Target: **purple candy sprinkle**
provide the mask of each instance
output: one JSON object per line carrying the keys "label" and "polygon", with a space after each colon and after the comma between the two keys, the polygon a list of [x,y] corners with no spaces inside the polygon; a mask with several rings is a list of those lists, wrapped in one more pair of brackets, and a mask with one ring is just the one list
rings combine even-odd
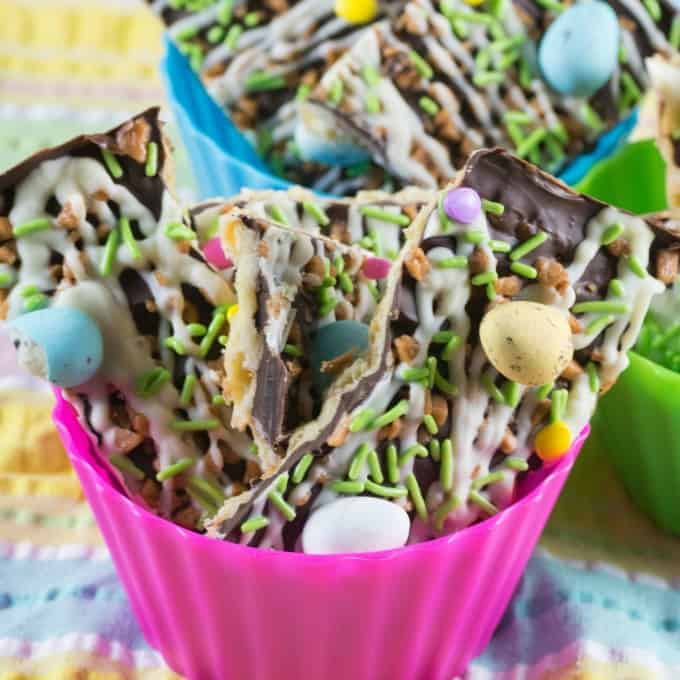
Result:
{"label": "purple candy sprinkle", "polygon": [[472,223],[477,217],[481,210],[481,200],[477,192],[470,188],[461,187],[451,190],[444,199],[443,203],[444,211],[449,218],[455,221],[465,224]]}
{"label": "purple candy sprinkle", "polygon": [[363,274],[369,279],[378,280],[386,278],[389,272],[391,264],[389,260],[383,258],[367,257],[363,264]]}

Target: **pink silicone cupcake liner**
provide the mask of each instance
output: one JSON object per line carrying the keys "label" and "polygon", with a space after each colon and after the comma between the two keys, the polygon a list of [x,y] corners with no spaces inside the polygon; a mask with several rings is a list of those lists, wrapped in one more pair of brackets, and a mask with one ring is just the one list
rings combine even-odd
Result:
{"label": "pink silicone cupcake liner", "polygon": [[147,641],[161,652],[170,667],[192,680],[453,680],[487,644],[508,603],[590,428],[583,429],[568,454],[557,465],[528,476],[516,502],[500,514],[468,529],[440,539],[383,553],[319,556],[261,550],[219,541],[189,532],[142,509],[125,497],[102,465],[89,435],[83,430],[72,407],[59,397],[54,417]]}

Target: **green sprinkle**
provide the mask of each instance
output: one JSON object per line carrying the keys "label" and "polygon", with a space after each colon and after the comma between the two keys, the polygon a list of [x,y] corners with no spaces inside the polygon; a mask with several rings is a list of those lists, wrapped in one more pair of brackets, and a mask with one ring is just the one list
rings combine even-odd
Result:
{"label": "green sprinkle", "polygon": [[671,138],[674,140],[672,141],[676,141],[680,140],[680,128],[677,128],[671,132]]}
{"label": "green sprinkle", "polygon": [[437,268],[446,269],[460,269],[468,267],[468,260],[466,256],[458,255],[454,256],[445,258],[436,261],[435,264]]}
{"label": "green sprinkle", "polygon": [[223,27],[219,25],[215,25],[209,29],[206,35],[207,39],[210,44],[215,44],[219,42],[224,38],[225,32]]}
{"label": "green sprinkle", "polygon": [[295,519],[296,515],[295,509],[285,501],[280,492],[276,490],[269,492],[267,497],[269,501],[287,521],[291,521]]}
{"label": "green sprinkle", "polygon": [[473,77],[473,83],[479,87],[484,87],[493,84],[500,84],[506,77],[504,73],[495,71],[482,71],[477,73]]}
{"label": "green sprinkle", "polygon": [[401,467],[414,457],[419,457],[424,458],[429,455],[429,451],[424,445],[420,444],[414,444],[409,446],[399,458],[398,463],[399,467]]}
{"label": "green sprinkle", "polygon": [[133,260],[141,260],[142,254],[138,244],[133,234],[129,219],[125,217],[121,217],[119,221],[119,226],[123,240],[132,256]]}
{"label": "green sprinkle", "polygon": [[423,423],[428,432],[433,435],[437,433],[439,428],[434,418],[431,414],[426,414],[423,418]]}
{"label": "green sprinkle", "polygon": [[441,448],[439,440],[433,438],[429,444],[429,453],[431,458],[436,462],[440,462],[441,452]]}
{"label": "green sprinkle", "polygon": [[447,438],[442,441],[441,446],[440,480],[443,491],[449,492],[453,487],[453,449],[451,439]]}
{"label": "green sprinkle", "polygon": [[390,223],[406,227],[411,224],[410,218],[400,212],[396,213],[385,210],[375,206],[362,206],[360,209],[360,213],[365,217],[377,219]]}
{"label": "green sprinkle", "polygon": [[426,113],[431,116],[435,116],[439,112],[440,108],[436,101],[431,98],[426,96],[421,96],[418,101],[419,107]]}
{"label": "green sprinkle", "polygon": [[217,429],[220,425],[218,419],[209,419],[189,421],[177,419],[171,423],[171,429],[177,432],[191,432]]}
{"label": "green sprinkle", "polygon": [[608,245],[612,243],[618,239],[624,231],[624,225],[618,222],[611,225],[604,230],[601,236],[600,240],[600,244],[604,246]]}
{"label": "green sprinkle", "polygon": [[521,388],[519,384],[513,381],[507,381],[503,387],[503,393],[506,404],[514,409],[519,403],[521,396]]}
{"label": "green sprinkle", "polygon": [[303,204],[303,210],[313,217],[319,226],[324,227],[328,226],[330,223],[330,219],[321,206],[316,203],[309,201],[305,201]]}
{"label": "green sprinkle", "polygon": [[376,114],[381,111],[381,105],[380,100],[375,93],[368,93],[365,98],[364,102],[365,106],[365,110],[369,113]]}
{"label": "green sprinkle", "polygon": [[41,309],[45,308],[48,304],[48,299],[43,293],[40,293],[29,296],[24,302],[23,308],[27,312],[32,312]]}
{"label": "green sprinkle", "polygon": [[286,79],[281,75],[268,73],[263,71],[259,71],[251,74],[246,80],[244,84],[246,91],[251,92],[257,92],[278,90],[286,87]]}
{"label": "green sprinkle", "polygon": [[627,63],[628,59],[627,51],[626,50],[622,42],[619,46],[617,54],[619,63],[623,64]]}
{"label": "green sprinkle", "polygon": [[437,370],[437,361],[436,357],[431,356],[427,358],[426,364],[428,369],[428,386],[431,390],[434,385],[435,377]]}
{"label": "green sprinkle", "polygon": [[408,368],[403,370],[401,374],[402,379],[407,382],[418,382],[429,379],[429,369],[426,367],[419,367],[417,368]]}
{"label": "green sprinkle", "polygon": [[146,476],[144,472],[133,463],[127,456],[119,454],[114,454],[108,457],[109,462],[122,472],[128,474],[135,479],[139,480],[143,480]]}
{"label": "green sprinkle", "polygon": [[286,471],[286,473],[280,474],[277,478],[274,487],[277,492],[281,494],[285,493],[287,489],[289,480],[289,475]]}
{"label": "green sprinkle", "polygon": [[464,237],[467,242],[475,245],[479,245],[485,242],[486,236],[483,231],[475,230],[468,230],[464,233]]}
{"label": "green sprinkle", "polygon": [[339,104],[343,97],[344,91],[344,87],[343,83],[340,79],[336,79],[329,87],[328,98],[331,104],[335,105]]}
{"label": "green sprinkle", "polygon": [[374,248],[374,244],[373,239],[369,236],[364,236],[363,238],[358,241],[359,245],[368,250],[370,250]]}
{"label": "green sprinkle", "polygon": [[592,362],[589,362],[586,367],[586,371],[588,376],[589,384],[591,391],[596,394],[600,391],[600,380],[596,365]]}
{"label": "green sprinkle", "polygon": [[257,516],[249,519],[241,524],[240,529],[243,534],[253,533],[265,528],[270,524],[269,519],[263,516]]}
{"label": "green sprinkle", "polygon": [[382,415],[374,420],[370,425],[370,430],[378,430],[390,424],[408,412],[409,406],[409,400],[403,399],[397,403],[397,404]]}
{"label": "green sprinkle", "polygon": [[551,11],[560,12],[564,11],[566,9],[565,5],[557,0],[536,0],[537,4]]}
{"label": "green sprinkle", "polygon": [[246,14],[243,19],[244,26],[251,28],[257,26],[260,22],[261,18],[259,12],[254,11]]}
{"label": "green sprinkle", "polygon": [[482,199],[482,207],[485,212],[496,215],[501,215],[505,212],[505,207],[503,204],[485,199]]}
{"label": "green sprinkle", "polygon": [[490,65],[491,61],[491,50],[487,48],[483,48],[485,49],[480,49],[475,58],[475,70],[479,72],[486,71]]}
{"label": "green sprinkle", "polygon": [[173,351],[180,356],[184,356],[186,353],[186,349],[184,343],[178,338],[172,336],[164,339],[163,345],[167,348]]}
{"label": "green sprinkle", "polygon": [[213,318],[209,326],[206,334],[202,340],[199,349],[199,355],[203,358],[208,355],[226,320],[226,316],[224,312],[217,312]]}
{"label": "green sprinkle", "polygon": [[410,59],[419,75],[424,78],[428,80],[432,78],[434,74],[433,70],[429,63],[413,50],[411,50],[409,54]]}
{"label": "green sprinkle", "polygon": [[541,127],[531,132],[523,142],[516,148],[516,155],[521,158],[525,158],[532,151],[537,148],[546,137],[548,133],[546,128]]}
{"label": "green sprinkle", "polygon": [[294,484],[298,484],[303,481],[309,469],[313,462],[314,456],[310,453],[306,453],[300,460],[295,467],[291,479]]}
{"label": "green sprinkle", "polygon": [[553,423],[562,419],[566,410],[568,398],[568,391],[565,389],[557,389],[552,392],[551,399],[550,422]]}
{"label": "green sprinkle", "polygon": [[615,322],[615,317],[611,315],[605,315],[599,317],[590,323],[585,329],[586,335],[598,335],[602,331],[608,326]]}
{"label": "green sprinkle", "polygon": [[398,458],[396,446],[393,444],[389,444],[386,450],[386,459],[387,475],[388,481],[392,484],[397,484],[400,478]]}
{"label": "green sprinkle", "polygon": [[207,330],[206,326],[202,324],[198,323],[192,323],[187,326],[187,331],[191,337],[202,337],[206,334]]}
{"label": "green sprinkle", "polygon": [[192,230],[181,223],[168,223],[164,230],[165,235],[172,240],[177,241],[195,240],[196,235]]}
{"label": "green sprinkle", "polygon": [[536,397],[538,401],[542,401],[542,400],[546,399],[551,392],[554,386],[553,382],[540,386],[536,391]]}
{"label": "green sprinkle", "polygon": [[533,267],[529,265],[519,262],[513,262],[510,267],[511,271],[516,274],[525,278],[530,279],[536,279],[538,275],[537,270]]}
{"label": "green sprinkle", "polygon": [[123,175],[123,170],[118,160],[110,150],[106,149],[102,149],[101,151],[104,162],[109,172],[114,179],[120,179]]}
{"label": "green sprinkle", "polygon": [[197,381],[196,375],[190,374],[185,377],[180,397],[180,405],[184,406],[188,406],[193,396],[193,394]]}
{"label": "green sprinkle", "polygon": [[493,483],[504,480],[504,475],[502,471],[496,471],[488,474],[473,481],[471,486],[472,490],[479,490]]}
{"label": "green sprinkle", "polygon": [[524,459],[509,456],[504,461],[504,465],[510,469],[521,472],[526,471],[530,468],[528,464]]}
{"label": "green sprinkle", "polygon": [[643,0],[643,3],[647,11],[653,20],[658,23],[662,17],[662,12],[661,7],[658,0]]}
{"label": "green sprinkle", "polygon": [[349,275],[345,272],[341,272],[338,276],[338,280],[342,291],[347,294],[351,294],[354,289],[354,285]]}
{"label": "green sprinkle", "polygon": [[503,115],[503,121],[506,123],[512,123],[520,125],[525,125],[530,124],[533,120],[530,115],[524,112],[520,111],[509,111]]}
{"label": "green sprinkle", "polygon": [[519,73],[519,80],[521,87],[526,90],[530,89],[533,81],[533,77],[531,67],[527,60],[523,58],[520,60]]}
{"label": "green sprinkle", "polygon": [[212,404],[215,406],[224,406],[226,405],[226,401],[222,395],[218,394],[217,394],[212,397]]}
{"label": "green sprinkle", "polygon": [[436,344],[445,344],[455,337],[456,337],[453,331],[447,330],[443,330],[435,333],[432,337],[432,342]]}
{"label": "green sprinkle", "polygon": [[448,361],[451,357],[454,352],[462,345],[462,341],[461,337],[457,335],[453,335],[446,344],[441,356],[443,360]]}
{"label": "green sprinkle", "polygon": [[409,473],[405,479],[406,488],[411,499],[416,513],[423,521],[427,521],[428,517],[427,507],[420,488],[418,481],[413,473]]}
{"label": "green sprinkle", "polygon": [[382,484],[384,480],[384,477],[377,452],[373,449],[370,449],[368,453],[368,457],[367,459],[370,477],[378,484]]}
{"label": "green sprinkle", "polygon": [[296,101],[305,101],[308,97],[312,89],[310,85],[302,83],[298,88],[296,95]]}
{"label": "green sprinkle", "polygon": [[434,515],[434,526],[437,531],[442,531],[447,516],[460,505],[460,500],[456,495],[452,495],[438,507]]}
{"label": "green sprinkle", "polygon": [[213,516],[219,510],[219,506],[203,496],[203,494],[199,493],[190,486],[185,489],[194,502],[201,506],[206,516]]}
{"label": "green sprinkle", "polygon": [[362,77],[366,83],[370,86],[374,86],[379,82],[381,78],[380,74],[377,69],[370,65],[364,65],[361,70]]}
{"label": "green sprinkle", "polygon": [[510,244],[504,241],[498,240],[489,240],[489,246],[492,252],[506,253],[510,252],[511,248]]}
{"label": "green sprinkle", "polygon": [[26,298],[33,296],[41,292],[39,288],[35,285],[26,285],[21,289],[20,293],[21,297]]}
{"label": "green sprinkle", "polygon": [[625,293],[625,289],[623,284],[620,279],[616,278],[610,281],[609,286],[609,290],[612,295],[616,297],[623,297]]}
{"label": "green sprinkle", "polygon": [[486,373],[481,377],[481,382],[487,393],[494,401],[500,404],[505,404],[505,398],[503,394],[500,389],[496,386],[493,378],[490,373]]}
{"label": "green sprinkle", "polygon": [[488,283],[486,286],[486,294],[489,301],[493,301],[497,298],[497,293],[496,288],[494,283]]}
{"label": "green sprinkle", "polygon": [[0,288],[8,288],[13,284],[15,280],[15,276],[14,271],[10,269],[5,270],[0,268]]}
{"label": "green sprinkle", "polygon": [[43,231],[50,229],[52,225],[51,220],[47,218],[38,218],[22,224],[13,229],[13,234],[15,238],[19,238]]}
{"label": "green sprinkle", "polygon": [[184,472],[191,467],[195,461],[190,458],[182,458],[173,464],[166,467],[157,473],[156,477],[157,481],[162,482]]}
{"label": "green sprinkle", "polygon": [[363,493],[365,489],[365,481],[352,481],[336,480],[329,485],[329,488],[336,493],[348,495],[355,495]]}
{"label": "green sprinkle", "polygon": [[360,445],[355,454],[350,465],[347,476],[349,480],[356,481],[361,474],[366,464],[368,455],[371,448],[368,443],[365,442]]}
{"label": "green sprinkle", "polygon": [[233,10],[233,0],[221,0],[221,1],[217,10],[217,19],[219,23],[223,25],[227,25],[231,22],[232,18]]}
{"label": "green sprinkle", "polygon": [[364,430],[371,424],[375,417],[375,409],[367,408],[359,412],[352,420],[349,427],[350,432],[355,433]]}
{"label": "green sprinkle", "polygon": [[628,266],[633,273],[640,278],[644,278],[647,276],[647,272],[639,260],[635,255],[630,255],[627,259]]}
{"label": "green sprinkle", "polygon": [[284,212],[279,205],[271,205],[269,208],[269,213],[272,218],[277,222],[284,225],[288,225],[289,223],[287,218]]}
{"label": "green sprinkle", "polygon": [[472,277],[471,281],[472,285],[479,286],[494,282],[498,279],[498,274],[494,271],[488,271],[476,275]]}
{"label": "green sprinkle", "polygon": [[494,515],[499,512],[498,508],[494,505],[477,491],[470,491],[468,498],[470,501],[479,507],[485,512],[489,515]]}
{"label": "green sprinkle", "polygon": [[229,336],[227,335],[220,335],[217,339],[218,342],[221,346],[226,347],[226,344],[227,346],[229,340]]}
{"label": "green sprinkle", "polygon": [[197,493],[208,499],[219,507],[221,506],[225,499],[223,491],[213,483],[210,482],[197,476],[192,476],[189,481],[189,487],[191,488]]}
{"label": "green sprinkle", "polygon": [[100,270],[101,274],[106,277],[110,275],[112,271],[114,259],[115,259],[120,242],[120,232],[118,228],[113,228],[108,235],[105,245]]}
{"label": "green sprinkle", "polygon": [[339,254],[334,257],[333,261],[333,265],[337,273],[343,273],[345,265],[344,258]]}
{"label": "green sprinkle", "polygon": [[283,353],[291,356],[298,357],[304,356],[302,350],[298,346],[291,344],[286,344],[283,349]]}
{"label": "green sprinkle", "polygon": [[450,396],[456,396],[458,393],[458,389],[455,385],[451,383],[446,379],[438,372],[435,375],[435,386],[442,392]]}
{"label": "green sprinkle", "polygon": [[365,481],[365,491],[374,495],[386,498],[396,498],[408,496],[408,490],[404,487],[389,487],[377,484],[370,480]]}
{"label": "green sprinkle", "polygon": [[580,109],[581,116],[585,125],[590,128],[595,132],[601,132],[604,128],[604,124],[602,120],[595,110],[588,104],[584,102]]}
{"label": "green sprinkle", "polygon": [[333,296],[325,299],[319,306],[319,314],[322,319],[332,312],[339,302],[339,299]]}
{"label": "green sprinkle", "polygon": [[166,369],[162,367],[155,367],[145,373],[136,380],[135,385],[135,391],[138,396],[142,398],[147,398],[154,395],[159,392],[163,385],[170,380],[171,376],[170,372]]}
{"label": "green sprinkle", "polygon": [[539,247],[548,239],[548,235],[541,230],[513,250],[510,255],[510,260],[514,262],[524,257],[531,252]]}
{"label": "green sprinkle", "polygon": [[675,50],[680,49],[680,16],[676,16],[673,20],[671,27],[669,39],[671,45]]}
{"label": "green sprinkle", "polygon": [[156,176],[158,169],[158,146],[156,142],[149,142],[147,145],[146,161],[145,168],[145,173],[147,177],[152,177]]}
{"label": "green sprinkle", "polygon": [[576,314],[583,313],[600,313],[623,314],[627,313],[629,310],[629,306],[625,303],[605,300],[603,301],[590,301],[578,303],[573,306],[572,312]]}

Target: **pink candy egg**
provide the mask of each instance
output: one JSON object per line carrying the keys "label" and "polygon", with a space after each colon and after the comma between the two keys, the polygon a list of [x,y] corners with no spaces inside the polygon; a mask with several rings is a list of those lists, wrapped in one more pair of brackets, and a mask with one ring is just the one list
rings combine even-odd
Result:
{"label": "pink candy egg", "polygon": [[363,274],[369,279],[378,280],[386,278],[389,272],[392,263],[387,259],[375,257],[368,257],[364,260],[363,267]]}
{"label": "pink candy egg", "polygon": [[219,269],[227,269],[233,267],[233,262],[223,251],[219,237],[215,237],[205,242],[202,246],[202,252],[210,264]]}

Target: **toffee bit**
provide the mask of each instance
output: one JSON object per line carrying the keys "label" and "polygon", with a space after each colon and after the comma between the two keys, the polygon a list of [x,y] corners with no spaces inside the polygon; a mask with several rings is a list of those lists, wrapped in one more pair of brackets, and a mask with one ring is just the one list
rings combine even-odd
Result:
{"label": "toffee bit", "polygon": [[419,351],[419,343],[412,336],[406,335],[401,335],[395,339],[393,343],[397,357],[401,362],[409,364],[415,359]]}
{"label": "toffee bit", "polygon": [[418,246],[405,262],[406,267],[411,276],[417,281],[422,281],[429,272],[430,270],[430,263],[427,257],[421,248]]}

